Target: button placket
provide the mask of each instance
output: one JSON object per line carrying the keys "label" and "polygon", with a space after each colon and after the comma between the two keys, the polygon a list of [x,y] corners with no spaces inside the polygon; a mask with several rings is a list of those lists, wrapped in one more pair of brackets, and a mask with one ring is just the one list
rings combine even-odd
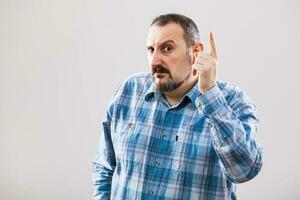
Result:
{"label": "button placket", "polygon": [[162,134],[161,137],[162,139],[166,139],[167,135],[166,137],[166,134]]}
{"label": "button placket", "polygon": [[128,130],[131,130],[129,131],[133,130],[134,126],[134,123],[130,122],[128,125]]}

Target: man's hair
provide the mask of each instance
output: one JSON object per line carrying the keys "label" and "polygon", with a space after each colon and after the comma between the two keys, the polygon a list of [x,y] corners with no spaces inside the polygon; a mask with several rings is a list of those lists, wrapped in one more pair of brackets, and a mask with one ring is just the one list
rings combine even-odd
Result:
{"label": "man's hair", "polygon": [[154,18],[151,24],[151,26],[153,25],[164,26],[172,22],[177,24],[181,26],[184,31],[184,38],[188,47],[190,47],[196,43],[194,42],[199,42],[200,38],[199,37],[199,32],[197,27],[193,20],[183,15],[178,14],[174,13],[172,13],[168,14],[160,15]]}

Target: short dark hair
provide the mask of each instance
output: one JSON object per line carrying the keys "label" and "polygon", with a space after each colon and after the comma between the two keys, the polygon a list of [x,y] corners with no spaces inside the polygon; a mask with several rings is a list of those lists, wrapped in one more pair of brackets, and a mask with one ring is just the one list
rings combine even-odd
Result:
{"label": "short dark hair", "polygon": [[197,26],[192,19],[189,18],[183,15],[178,14],[174,13],[172,13],[168,14],[160,15],[154,18],[151,24],[151,26],[155,24],[156,25],[160,26],[164,26],[172,22],[177,24],[181,26],[184,31],[184,38],[188,47],[189,47],[195,44],[195,41],[199,41],[200,40],[199,36],[199,32]]}

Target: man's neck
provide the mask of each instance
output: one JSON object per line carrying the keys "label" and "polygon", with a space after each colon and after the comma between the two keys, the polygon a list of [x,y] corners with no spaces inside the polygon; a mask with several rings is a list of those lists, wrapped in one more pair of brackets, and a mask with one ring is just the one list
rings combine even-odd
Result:
{"label": "man's neck", "polygon": [[170,104],[172,106],[176,105],[187,92],[193,87],[196,82],[190,79],[189,78],[186,82],[176,89],[172,91],[168,92],[165,92],[164,94],[167,100]]}

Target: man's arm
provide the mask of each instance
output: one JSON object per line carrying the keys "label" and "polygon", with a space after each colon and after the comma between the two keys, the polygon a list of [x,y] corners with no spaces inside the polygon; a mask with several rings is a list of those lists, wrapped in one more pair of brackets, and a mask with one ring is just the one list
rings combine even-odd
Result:
{"label": "man's arm", "polygon": [[244,182],[250,180],[258,174],[262,166],[262,150],[255,141],[254,136],[259,122],[255,114],[255,106],[249,100],[245,93],[236,89],[229,91],[229,96],[226,95],[227,101],[224,96],[218,85],[216,85],[204,94],[198,97],[197,102],[199,107],[206,115],[210,122],[211,130],[211,135],[213,142],[213,146],[219,159],[220,166],[225,175],[232,181],[236,183]]}
{"label": "man's arm", "polygon": [[115,153],[113,147],[111,136],[110,122],[109,120],[107,121],[102,123],[103,130],[100,139],[100,143],[97,148],[96,158],[95,159],[93,163],[93,199],[97,200],[100,199],[110,199],[111,188],[113,172],[114,172],[116,164]]}
{"label": "man's arm", "polygon": [[102,123],[101,128],[102,129],[100,138],[100,142],[97,148],[96,158],[93,163],[93,199],[97,200],[100,199],[110,199],[111,194],[112,180],[113,174],[116,167],[116,157],[113,145],[112,138],[111,126],[113,119],[116,120],[113,116],[119,116],[114,114],[118,109],[115,108],[120,104],[119,102],[123,97],[124,90],[126,90],[127,84],[129,82],[130,76],[126,81],[122,83],[114,93],[109,103],[106,114],[106,120]]}

